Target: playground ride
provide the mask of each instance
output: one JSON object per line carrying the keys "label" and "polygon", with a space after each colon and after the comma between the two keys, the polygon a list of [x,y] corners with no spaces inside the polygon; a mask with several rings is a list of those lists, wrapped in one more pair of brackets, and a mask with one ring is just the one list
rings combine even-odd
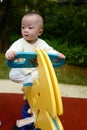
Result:
{"label": "playground ride", "polygon": [[[54,67],[59,67],[63,65],[64,64],[64,60],[63,59],[61,60],[58,59],[58,55],[52,54],[48,54],[43,50],[36,50],[36,52],[26,52],[18,53],[14,60],[7,60],[8,67],[9,66],[13,68],[23,68],[28,67],[26,68],[33,67],[37,67],[38,69],[39,74],[39,78],[34,80],[34,83],[32,84],[24,84],[23,89],[23,91],[27,101],[26,100],[26,105],[24,105],[22,113],[23,119],[17,120],[16,125],[22,129],[23,130],[64,130],[61,122],[59,118],[63,113],[63,106],[59,88],[59,86],[53,66]],[[21,62],[14,61],[20,58],[21,58],[25,59]]]}

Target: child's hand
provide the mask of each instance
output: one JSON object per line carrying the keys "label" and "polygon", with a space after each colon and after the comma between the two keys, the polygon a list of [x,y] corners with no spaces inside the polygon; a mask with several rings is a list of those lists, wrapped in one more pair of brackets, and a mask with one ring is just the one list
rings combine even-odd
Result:
{"label": "child's hand", "polygon": [[10,51],[5,54],[6,58],[6,59],[10,60],[14,59],[15,55],[16,57],[16,52],[14,51]]}
{"label": "child's hand", "polygon": [[58,53],[58,58],[63,59],[65,59],[65,55],[59,52]]}

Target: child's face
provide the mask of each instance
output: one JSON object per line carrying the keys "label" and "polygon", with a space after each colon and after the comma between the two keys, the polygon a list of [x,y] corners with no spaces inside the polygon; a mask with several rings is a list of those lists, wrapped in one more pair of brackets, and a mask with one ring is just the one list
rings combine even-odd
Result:
{"label": "child's face", "polygon": [[21,26],[21,30],[23,38],[28,41],[28,42],[33,43],[37,40],[38,36],[42,34],[43,29],[41,28],[39,18],[37,16],[33,15],[31,16],[24,16],[22,20]]}

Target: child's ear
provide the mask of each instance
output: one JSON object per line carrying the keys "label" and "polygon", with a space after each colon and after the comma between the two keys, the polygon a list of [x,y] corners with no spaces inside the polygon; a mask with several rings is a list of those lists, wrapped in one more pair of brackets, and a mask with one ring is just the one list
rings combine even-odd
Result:
{"label": "child's ear", "polygon": [[38,37],[39,36],[43,33],[43,29],[41,28],[38,33]]}

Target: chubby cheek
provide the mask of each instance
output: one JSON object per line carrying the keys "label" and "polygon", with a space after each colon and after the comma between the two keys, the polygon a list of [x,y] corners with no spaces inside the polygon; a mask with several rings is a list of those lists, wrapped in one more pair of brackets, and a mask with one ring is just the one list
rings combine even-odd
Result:
{"label": "chubby cheek", "polygon": [[31,32],[28,34],[32,37],[37,37],[37,32]]}

